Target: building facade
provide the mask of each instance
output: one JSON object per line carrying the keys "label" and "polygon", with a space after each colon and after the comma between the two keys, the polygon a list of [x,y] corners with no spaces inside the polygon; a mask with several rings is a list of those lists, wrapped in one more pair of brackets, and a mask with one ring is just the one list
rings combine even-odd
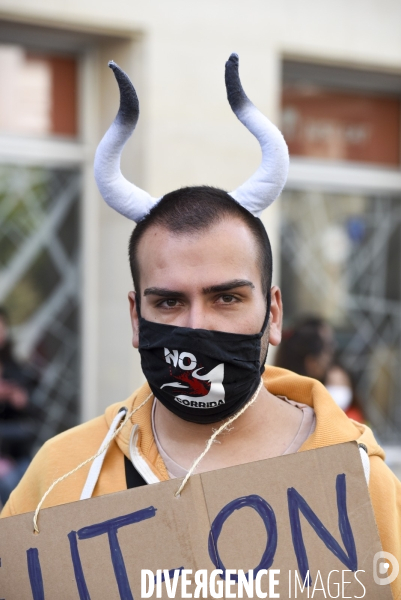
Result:
{"label": "building facade", "polygon": [[106,62],[112,58],[131,75],[140,99],[141,117],[134,138],[128,143],[121,162],[124,175],[157,197],[180,186],[206,184],[233,190],[255,170],[259,160],[259,146],[233,116],[225,97],[224,64],[232,50],[239,54],[242,81],[250,98],[274,122],[283,127],[292,155],[288,184],[282,197],[263,217],[272,242],[275,259],[274,282],[283,287],[288,319],[311,310],[327,318],[339,332],[341,350],[365,395],[370,419],[390,443],[401,429],[399,365],[401,357],[400,260],[401,179],[399,150],[401,79],[401,4],[395,0],[342,2],[305,0],[198,1],[76,0],[0,0],[0,110],[0,300],[9,310],[20,356],[39,361],[43,374],[38,401],[48,407],[49,418],[41,434],[43,438],[82,419],[98,416],[108,404],[124,399],[143,381],[137,352],[132,349],[127,294],[131,287],[126,245],[133,225],[107,207],[96,190],[92,169],[94,150],[118,109],[118,90]]}

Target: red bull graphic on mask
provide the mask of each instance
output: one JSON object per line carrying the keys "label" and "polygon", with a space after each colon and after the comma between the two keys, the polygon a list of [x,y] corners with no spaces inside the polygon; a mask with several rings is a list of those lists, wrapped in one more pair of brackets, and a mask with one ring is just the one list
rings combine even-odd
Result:
{"label": "red bull graphic on mask", "polygon": [[204,372],[204,367],[198,365],[196,357],[191,352],[181,352],[164,348],[164,355],[166,363],[174,367],[175,373],[170,371],[171,375],[175,381],[168,382],[161,385],[160,389],[169,388],[170,392],[177,392],[175,399],[178,403],[190,407],[204,409],[213,408],[225,404],[225,390],[223,385],[224,373],[224,362],[218,365],[208,372]]}

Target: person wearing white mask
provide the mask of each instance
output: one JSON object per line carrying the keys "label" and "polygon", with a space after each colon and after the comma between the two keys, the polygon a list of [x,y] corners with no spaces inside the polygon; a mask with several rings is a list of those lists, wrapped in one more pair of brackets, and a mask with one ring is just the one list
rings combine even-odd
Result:
{"label": "person wearing white mask", "polygon": [[359,399],[355,393],[351,378],[344,368],[338,364],[334,364],[328,371],[325,382],[325,386],[329,393],[336,403],[346,414],[350,418],[356,421],[363,423],[365,422]]}

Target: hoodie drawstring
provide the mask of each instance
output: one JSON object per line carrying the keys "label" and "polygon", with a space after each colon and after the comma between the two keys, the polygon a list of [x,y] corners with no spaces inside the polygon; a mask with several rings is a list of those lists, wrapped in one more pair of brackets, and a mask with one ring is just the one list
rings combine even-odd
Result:
{"label": "hoodie drawstring", "polygon": [[360,453],[363,468],[366,481],[366,482],[369,488],[370,472],[370,462],[367,448],[365,444],[359,443],[358,445]]}
{"label": "hoodie drawstring", "polygon": [[112,438],[114,433],[121,421],[125,416],[128,411],[126,407],[122,407],[113,420],[110,426],[109,430],[100,447],[100,448],[104,447],[104,451],[100,454],[97,457],[92,464],[90,469],[83,489],[79,500],[85,500],[91,498],[102,468],[108,447],[109,442]]}
{"label": "hoodie drawstring", "polygon": [[[124,414],[122,414],[120,409],[119,423],[114,430],[114,433],[109,431],[102,445],[96,454],[90,457],[65,474],[54,481],[43,495],[35,511],[33,518],[33,526],[34,532],[39,533],[38,520],[40,510],[44,502],[55,486],[75,473],[80,469],[96,459],[101,455],[105,455],[109,446],[128,422],[129,422],[132,416],[138,411],[153,397],[152,391],[145,400],[138,406],[129,412],[124,408]],[[91,495],[93,493],[93,489],[90,491],[90,486],[88,483],[88,489]],[[95,487],[99,475],[97,475],[93,488]],[[121,417],[124,417],[122,423],[121,421]],[[101,464],[103,464],[104,456],[103,457]]]}

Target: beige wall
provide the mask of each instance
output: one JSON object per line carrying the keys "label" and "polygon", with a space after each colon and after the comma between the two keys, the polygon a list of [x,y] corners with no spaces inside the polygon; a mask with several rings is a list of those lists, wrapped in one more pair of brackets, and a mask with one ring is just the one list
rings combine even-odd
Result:
{"label": "beige wall", "polygon": [[[118,97],[112,74],[106,67],[107,60],[112,58],[128,71],[137,87],[142,111],[136,136],[124,153],[123,172],[155,196],[184,185],[209,184],[232,190],[254,171],[259,161],[258,145],[231,113],[226,100],[224,84],[224,63],[232,50],[240,54],[242,80],[249,96],[273,121],[279,122],[280,63],[283,56],[306,57],[315,61],[396,71],[401,71],[401,3],[396,0],[247,0],[150,0],[143,2],[130,0],[0,0],[0,18],[73,30],[98,36],[86,51],[86,93],[83,104],[88,167],[85,198],[84,329],[84,394],[83,417],[100,413],[107,404],[124,399],[142,379],[137,354],[130,348],[130,330],[126,298],[130,283],[125,249],[132,225],[103,204],[94,189],[90,168],[96,143],[116,112]],[[264,217],[277,257],[279,207],[278,203]],[[275,280],[280,279],[276,268]]]}

